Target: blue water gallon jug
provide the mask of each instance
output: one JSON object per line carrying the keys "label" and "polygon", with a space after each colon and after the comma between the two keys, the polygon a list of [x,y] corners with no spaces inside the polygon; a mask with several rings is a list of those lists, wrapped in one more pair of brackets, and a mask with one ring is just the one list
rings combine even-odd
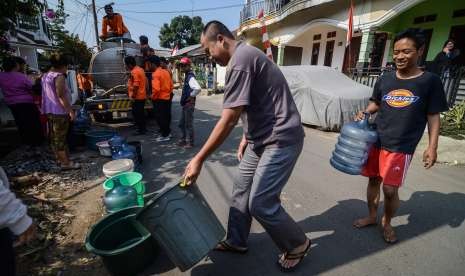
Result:
{"label": "blue water gallon jug", "polygon": [[368,123],[369,114],[365,112],[365,118],[357,122],[352,122],[345,124],[341,130],[341,132],[331,158],[330,163],[333,167],[342,172],[352,175],[359,175],[367,161],[369,152],[374,143],[376,143],[378,139],[378,134],[372,125]]}
{"label": "blue water gallon jug", "polygon": [[112,154],[114,154],[122,150],[122,147],[125,142],[125,138],[119,135],[120,134],[115,134],[108,142],[111,148]]}
{"label": "blue water gallon jug", "polygon": [[137,191],[133,187],[129,186],[125,186],[121,184],[118,178],[113,178],[113,188],[105,193],[104,200],[104,204],[108,212],[112,212],[129,207],[137,206]]}

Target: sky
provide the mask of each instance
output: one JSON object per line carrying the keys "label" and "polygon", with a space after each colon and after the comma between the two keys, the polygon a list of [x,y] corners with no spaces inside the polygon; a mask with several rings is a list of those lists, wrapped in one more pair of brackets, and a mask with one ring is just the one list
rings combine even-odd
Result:
{"label": "sky", "polygon": [[[160,28],[164,23],[170,23],[171,19],[179,15],[198,16],[202,17],[204,24],[211,20],[219,20],[232,30],[238,28],[240,11],[245,0],[140,0],[96,0],[96,5],[99,10],[97,16],[99,33],[101,33],[101,20],[104,15],[103,6],[111,2],[115,3],[113,6],[115,12],[122,14],[125,25],[127,26],[133,39],[137,42],[139,36],[143,34],[148,36],[151,47],[160,49],[158,36]],[[70,33],[75,33],[91,47],[96,46],[92,12],[85,6],[92,3],[92,0],[64,0],[65,12],[69,14],[65,27]],[[57,0],[47,0],[49,7],[53,9],[57,6]],[[215,9],[218,7],[225,7],[227,8]]]}

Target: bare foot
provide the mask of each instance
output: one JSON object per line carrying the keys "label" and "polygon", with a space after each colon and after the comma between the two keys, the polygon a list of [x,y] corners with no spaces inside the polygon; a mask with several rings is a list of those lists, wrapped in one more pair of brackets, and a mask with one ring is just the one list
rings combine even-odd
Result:
{"label": "bare foot", "polygon": [[386,224],[383,218],[382,225],[383,233],[383,237],[386,243],[392,244],[397,242],[397,238],[395,232],[393,228],[390,224]]}
{"label": "bare foot", "polygon": [[[305,256],[308,251],[309,251],[311,243],[310,239],[307,239],[305,243],[291,251],[287,253],[281,254],[279,257],[279,263],[283,269],[287,270],[292,269],[300,263]],[[299,256],[295,258],[287,258],[290,257],[293,255]]]}
{"label": "bare foot", "polygon": [[377,220],[376,217],[364,217],[366,218],[356,219],[358,220],[354,221],[353,226],[357,228],[361,228],[377,224]]}

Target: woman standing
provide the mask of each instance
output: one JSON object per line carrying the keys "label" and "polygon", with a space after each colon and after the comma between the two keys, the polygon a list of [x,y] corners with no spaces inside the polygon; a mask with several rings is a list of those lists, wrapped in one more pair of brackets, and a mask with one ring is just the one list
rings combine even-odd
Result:
{"label": "woman standing", "polygon": [[37,146],[41,145],[44,139],[41,129],[40,120],[40,114],[36,106],[33,101],[33,93],[32,88],[33,84],[21,70],[22,64],[25,63],[23,59],[19,57],[8,57],[4,59],[2,66],[5,71],[0,73],[0,87],[3,93],[6,103],[10,109],[15,120],[22,142],[27,145],[32,146]]}
{"label": "woman standing", "polygon": [[65,78],[69,63],[66,57],[59,54],[51,55],[50,62],[52,66],[48,72],[43,76],[41,81],[42,85],[42,112],[47,115],[49,126],[50,139],[51,147],[54,152],[58,162],[62,169],[76,169],[80,167],[79,164],[70,161],[69,156],[67,142],[66,138],[70,123],[76,117],[71,105],[71,93],[66,85]]}
{"label": "woman standing", "polygon": [[448,74],[456,70],[460,63],[460,54],[461,54],[459,49],[455,48],[455,44],[454,40],[450,39],[444,43],[443,50],[437,54],[433,62],[434,66],[434,71],[439,75],[444,74]]}

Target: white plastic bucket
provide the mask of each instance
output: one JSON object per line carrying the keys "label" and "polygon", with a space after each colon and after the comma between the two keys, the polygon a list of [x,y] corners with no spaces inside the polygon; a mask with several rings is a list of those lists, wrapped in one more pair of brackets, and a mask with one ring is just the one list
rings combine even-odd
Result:
{"label": "white plastic bucket", "polygon": [[109,144],[108,141],[101,141],[96,143],[97,148],[99,149],[100,155],[108,157],[112,157],[111,148]]}
{"label": "white plastic bucket", "polygon": [[134,170],[134,164],[133,160],[129,159],[119,159],[117,160],[109,161],[103,165],[103,169],[102,170],[105,176],[108,178],[124,172],[133,172]]}

